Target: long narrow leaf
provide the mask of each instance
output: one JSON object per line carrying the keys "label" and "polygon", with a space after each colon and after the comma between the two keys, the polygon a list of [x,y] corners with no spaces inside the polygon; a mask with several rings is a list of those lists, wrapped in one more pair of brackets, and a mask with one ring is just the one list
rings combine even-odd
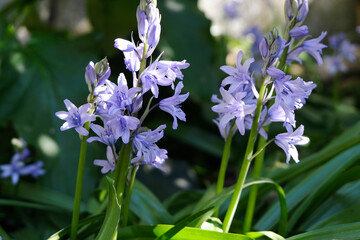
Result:
{"label": "long narrow leaf", "polygon": [[289,240],[326,240],[335,239],[358,240],[360,235],[360,222],[355,222],[357,223],[344,224],[336,226],[333,226],[301,234],[293,236],[289,238],[286,239]]}
{"label": "long narrow leaf", "polygon": [[121,208],[118,202],[116,191],[114,184],[114,180],[110,177],[106,176],[109,188],[108,194],[109,194],[108,200],[109,200],[105,217],[103,224],[96,238],[96,240],[108,240],[113,239],[114,234],[119,222],[120,218],[120,214]]}

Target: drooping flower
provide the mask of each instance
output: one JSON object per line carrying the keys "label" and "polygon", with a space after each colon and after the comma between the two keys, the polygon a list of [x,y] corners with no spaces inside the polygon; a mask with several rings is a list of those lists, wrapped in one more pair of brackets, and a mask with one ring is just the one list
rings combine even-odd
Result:
{"label": "drooping flower", "polygon": [[224,87],[228,85],[230,85],[229,90],[230,94],[240,90],[244,90],[244,85],[246,85],[250,84],[251,78],[248,71],[249,71],[250,65],[255,61],[254,58],[247,59],[242,66],[242,64],[241,64],[243,56],[243,52],[239,51],[236,61],[236,67],[228,66],[224,66],[220,67],[221,70],[230,75],[223,80],[221,85]]}
{"label": "drooping flower", "polygon": [[132,110],[131,105],[132,105],[136,95],[138,93],[141,91],[141,87],[135,87],[128,89],[127,82],[127,81],[123,73],[121,73],[118,78],[118,85],[115,84],[109,81],[105,82],[108,88],[108,93],[106,94],[102,94],[101,97],[102,100],[108,103],[110,103],[109,112],[110,115],[113,115],[120,111],[128,110]]}
{"label": "drooping flower", "polygon": [[167,69],[158,69],[157,67],[158,61],[155,61],[145,69],[141,74],[139,78],[141,84],[143,84],[143,93],[144,93],[150,90],[157,99],[158,97],[159,92],[158,85],[163,86],[169,86],[173,84],[173,79],[166,77],[167,73]]}
{"label": "drooping flower", "polygon": [[221,114],[221,118],[219,122],[219,128],[225,128],[228,123],[233,119],[235,119],[235,122],[240,133],[243,135],[245,134],[245,116],[254,112],[256,108],[256,105],[253,101],[249,104],[243,101],[247,94],[246,92],[238,92],[233,95],[228,91],[221,87],[220,90],[221,96],[222,94],[223,101],[217,105],[213,106],[212,109],[215,112]]}
{"label": "drooping flower", "polygon": [[185,61],[187,60],[180,61],[182,62],[174,61],[168,61],[160,60],[157,65],[157,68],[160,69],[166,69],[166,76],[173,81],[177,78],[181,80],[183,80],[184,75],[182,74],[181,70],[187,68],[191,65]]}
{"label": "drooping flower", "polygon": [[293,131],[292,127],[287,125],[287,133],[282,133],[275,136],[275,144],[279,146],[279,147],[283,149],[286,155],[286,163],[289,163],[290,159],[290,155],[291,156],[297,164],[299,162],[298,153],[297,149],[296,149],[295,145],[302,145],[306,144],[310,141],[308,137],[304,137],[303,135],[304,131],[304,126],[300,125],[297,130]]}
{"label": "drooping flower", "polygon": [[269,110],[269,114],[272,118],[272,122],[275,119],[282,119],[274,114],[277,113],[283,115],[282,111],[277,108],[281,107],[284,112],[285,116],[284,122],[288,122],[295,127],[294,110],[302,108],[303,104],[305,104],[305,99],[308,98],[312,91],[317,85],[310,81],[308,82],[303,81],[303,79],[299,78],[292,80],[290,74],[282,79],[277,79],[274,81],[276,94],[275,100],[275,104],[271,106]]}
{"label": "drooping flower", "polygon": [[157,129],[153,130],[149,130],[144,132],[138,133],[134,138],[133,143],[133,147],[137,155],[130,161],[134,164],[138,163],[143,164],[151,165],[161,170],[163,170],[161,166],[167,158],[167,151],[164,149],[160,149],[155,143],[160,140],[163,136],[163,131],[166,127],[166,125],[160,125]]}
{"label": "drooping flower", "polygon": [[102,142],[102,143],[107,145],[110,146],[116,143],[117,139],[115,135],[115,130],[113,126],[109,126],[105,124],[105,127],[103,127],[99,125],[91,123],[90,126],[90,128],[98,135],[95,137],[91,137],[87,139],[87,142],[92,143],[90,142],[97,141]]}
{"label": "drooping flower", "polygon": [[115,152],[114,153],[111,147],[112,146],[107,146],[106,152],[107,160],[94,160],[94,165],[100,166],[102,167],[101,171],[104,175],[105,174],[110,171],[113,172],[115,168],[116,162],[117,157],[118,157]]}
{"label": "drooping flower", "polygon": [[186,121],[185,113],[182,110],[180,104],[184,102],[188,97],[189,93],[184,94],[180,94],[183,87],[184,86],[182,82],[179,82],[175,89],[175,91],[174,96],[164,99],[159,102],[159,108],[164,111],[167,112],[172,115],[174,119],[172,127],[173,129],[177,129],[178,124],[177,122],[177,118],[182,121]]}
{"label": "drooping flower", "polygon": [[142,59],[142,54],[144,45],[142,43],[138,46],[136,46],[134,42],[131,42],[127,40],[119,38],[118,38],[116,39],[115,40],[114,47],[117,48],[123,52],[125,59],[124,59],[126,67],[129,71],[134,72],[139,71],[140,67],[140,63]]}
{"label": "drooping flower", "polygon": [[309,26],[304,25],[299,27],[298,26],[294,27],[289,33],[292,38],[300,38],[305,37],[309,34],[308,27]]}
{"label": "drooping flower", "polygon": [[127,144],[129,142],[130,136],[130,131],[135,130],[138,126],[140,124],[140,120],[135,117],[118,114],[112,119],[106,123],[114,129],[115,129],[115,138],[117,139],[121,137],[123,142],[123,143]]}
{"label": "drooping flower", "polygon": [[36,178],[37,177],[45,174],[45,170],[43,168],[42,170],[43,162],[39,161],[35,163],[27,165],[25,165],[25,160],[29,157],[29,153],[30,153],[28,149],[24,149],[23,151],[18,152],[14,154],[9,164],[0,165],[0,170],[2,171],[1,176],[3,178],[11,177],[12,184],[15,185],[19,182],[19,176],[30,175]]}
{"label": "drooping flower", "polygon": [[87,136],[88,132],[83,126],[86,122],[90,122],[95,121],[96,118],[94,114],[90,113],[88,113],[92,106],[92,104],[88,103],[83,105],[78,108],[71,102],[67,99],[65,99],[64,102],[68,111],[69,112],[63,111],[59,111],[55,113],[56,116],[61,119],[66,121],[60,128],[61,131],[67,130],[71,128],[75,128],[75,129],[80,135]]}

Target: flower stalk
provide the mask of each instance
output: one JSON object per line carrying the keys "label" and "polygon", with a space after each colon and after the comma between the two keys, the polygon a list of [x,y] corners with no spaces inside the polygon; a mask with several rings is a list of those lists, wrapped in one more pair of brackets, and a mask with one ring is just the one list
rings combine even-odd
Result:
{"label": "flower stalk", "polygon": [[228,209],[226,213],[222,228],[225,233],[229,232],[230,227],[236,211],[240,198],[243,187],[251,162],[249,159],[251,159],[258,131],[258,124],[263,103],[262,103],[264,96],[266,87],[264,83],[266,81],[266,77],[262,83],[259,95],[257,102],[257,105],[253,122],[246,150],[242,165],[232,198]]}
{"label": "flower stalk", "polygon": [[139,166],[137,163],[133,168],[132,171],[130,180],[129,185],[127,189],[126,197],[123,210],[123,216],[122,227],[126,227],[127,225],[128,219],[128,215],[130,204],[131,197],[132,191],[134,185],[136,174],[138,170]]}

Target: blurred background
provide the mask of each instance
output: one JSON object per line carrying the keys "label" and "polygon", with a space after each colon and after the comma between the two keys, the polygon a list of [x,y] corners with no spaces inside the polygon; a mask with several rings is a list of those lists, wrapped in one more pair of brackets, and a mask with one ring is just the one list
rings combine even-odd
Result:
{"label": "blurred background", "polygon": [[[123,72],[130,77],[125,69],[122,53],[113,47],[114,38],[130,39],[132,32],[137,33],[136,10],[139,1],[129,0],[0,0],[0,164],[8,164],[14,152],[10,139],[20,137],[28,142],[32,161],[43,160],[46,174],[37,179],[22,177],[18,186],[13,186],[9,179],[0,179],[0,198],[30,198],[38,187],[51,190],[53,194],[67,200],[71,210],[74,191],[80,142],[75,131],[59,132],[62,121],[56,118],[54,112],[66,109],[62,100],[68,99],[78,106],[85,103],[88,92],[84,77],[85,69],[90,60],[96,62],[107,56],[112,71],[111,80],[115,81],[119,73]],[[185,90],[190,92],[190,98],[182,105],[188,121],[180,123],[177,132],[171,129],[172,118],[159,110],[150,115],[147,125],[153,128],[165,122],[168,127],[159,146],[168,150],[168,159],[165,173],[146,166],[141,167],[138,178],[152,190],[159,199],[164,200],[180,190],[203,189],[216,181],[224,142],[212,120],[217,116],[211,110],[211,96],[218,93],[221,81],[227,75],[218,68],[226,64],[234,66],[237,52],[243,50],[246,58],[258,57],[257,46],[259,39],[276,25],[282,33],[285,25],[283,1],[271,0],[158,0],[158,7],[162,16],[162,33],[155,57],[163,51],[162,59],[179,61],[186,59],[191,67],[183,71]],[[354,59],[343,61],[345,67],[334,73],[326,63],[320,68],[311,57],[303,55],[303,65],[295,64],[288,69],[288,73],[315,82],[317,86],[304,108],[297,112],[297,125],[304,124],[306,135],[312,140],[307,147],[299,148],[300,159],[322,148],[331,140],[360,120],[359,50],[356,46],[360,41],[360,0],[316,0],[310,1],[310,11],[305,23],[315,38],[323,31],[329,32],[323,42],[328,45],[328,37],[342,33],[353,46]],[[41,212],[22,208],[0,206],[0,224],[6,231],[34,237],[27,239],[41,239],[70,223],[71,212],[42,214]],[[100,143],[89,143],[83,195],[84,209],[91,212],[99,193],[93,189],[99,188],[102,176],[99,168],[92,164],[93,159],[105,159],[105,148]],[[226,184],[234,184],[248,138],[238,135],[234,138]],[[286,168],[284,152],[275,146],[270,146],[266,153],[265,170],[269,172],[277,168]],[[333,87],[335,78],[339,78],[339,100],[335,109]],[[273,125],[270,130],[270,138],[283,129],[281,125]],[[323,56],[335,56],[336,49],[326,48]],[[23,184],[29,184],[31,191],[25,193],[19,188]],[[33,195],[47,201],[48,195]]]}

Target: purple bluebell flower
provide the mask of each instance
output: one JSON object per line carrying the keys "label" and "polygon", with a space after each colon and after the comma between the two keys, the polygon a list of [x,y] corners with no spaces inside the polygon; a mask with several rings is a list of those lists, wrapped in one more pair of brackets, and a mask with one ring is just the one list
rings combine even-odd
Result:
{"label": "purple bluebell flower", "polygon": [[255,61],[254,58],[247,59],[242,66],[242,64],[241,64],[243,56],[243,52],[239,51],[236,61],[236,67],[228,66],[224,66],[220,67],[221,70],[230,75],[223,80],[221,85],[224,87],[228,85],[230,85],[229,90],[230,93],[233,93],[243,89],[244,85],[246,85],[250,84],[251,78],[248,72],[249,70],[250,65]]}
{"label": "purple bluebell flower", "polygon": [[115,40],[114,47],[117,48],[123,52],[125,59],[124,59],[126,67],[129,71],[134,72],[139,71],[140,67],[140,63],[142,59],[142,54],[144,45],[142,43],[138,46],[136,46],[134,42],[131,42],[124,39],[118,38],[116,39]]}
{"label": "purple bluebell flower", "polygon": [[264,67],[266,68],[270,66],[274,63],[276,59],[280,57],[284,49],[287,45],[285,40],[280,37],[276,28],[274,28],[274,30],[269,32],[267,36],[262,39],[259,46],[259,50],[264,61],[265,61],[265,65]]}
{"label": "purple bluebell flower", "polygon": [[131,109],[131,106],[136,95],[138,93],[141,91],[141,87],[135,87],[128,89],[127,82],[127,81],[123,73],[121,73],[118,78],[118,85],[115,84],[109,81],[105,81],[108,89],[108,93],[106,94],[102,94],[101,96],[102,100],[108,103],[110,103],[109,112],[110,115],[114,115],[118,112]]}
{"label": "purple bluebell flower", "polygon": [[233,0],[229,2],[226,2],[223,6],[223,10],[225,14],[226,17],[230,19],[234,19],[238,17],[239,11],[239,1],[237,0]]}
{"label": "purple bluebell flower", "polygon": [[300,109],[305,103],[305,99],[308,98],[312,91],[317,85],[310,81],[308,82],[303,81],[303,79],[299,78],[290,81],[291,76],[287,75],[282,79],[277,79],[274,81],[276,94],[275,100],[275,104],[269,108],[269,114],[272,121],[276,119],[282,119],[278,116],[274,115],[274,113],[281,113],[281,116],[284,116],[278,108],[280,106],[285,113],[285,117],[284,122],[288,122],[292,125],[295,126],[294,114],[294,110]]}
{"label": "purple bluebell flower", "polygon": [[115,169],[116,161],[117,157],[118,157],[114,151],[113,151],[111,146],[107,146],[106,152],[107,160],[94,160],[94,165],[103,167],[102,168],[101,171],[104,175],[105,174],[110,171],[113,172]]}
{"label": "purple bluebell flower", "polygon": [[3,178],[11,177],[12,184],[15,185],[18,183],[19,179],[20,176],[27,175],[31,175],[36,178],[37,177],[45,174],[45,170],[42,169],[43,164],[42,160],[32,164],[27,165],[26,166],[24,161],[26,160],[27,156],[24,159],[24,155],[20,153],[15,153],[12,158],[10,164],[8,164],[0,165],[0,170],[2,171],[1,176]]}
{"label": "purple bluebell flower", "polygon": [[301,46],[302,49],[307,52],[314,57],[317,62],[319,66],[322,65],[323,62],[321,57],[322,51],[323,48],[327,47],[327,46],[319,42],[323,40],[323,38],[326,36],[327,32],[322,32],[320,36],[317,38],[309,40],[304,41]]}
{"label": "purple bluebell flower", "polygon": [[88,132],[83,126],[86,122],[90,122],[95,121],[96,118],[94,114],[90,113],[88,113],[92,106],[92,104],[88,103],[83,105],[78,108],[71,102],[67,99],[65,99],[64,102],[68,111],[69,112],[63,111],[59,111],[55,113],[56,116],[61,119],[66,121],[60,128],[61,131],[67,130],[71,128],[75,128],[75,129],[80,135],[87,136]]}
{"label": "purple bluebell flower", "polygon": [[282,133],[275,136],[275,142],[279,147],[283,149],[286,155],[286,163],[289,163],[290,159],[291,156],[297,164],[299,162],[298,153],[297,149],[296,149],[295,145],[302,145],[306,144],[310,141],[308,137],[304,137],[303,135],[304,131],[304,126],[300,125],[297,130],[293,131],[292,127],[291,126],[287,126],[287,133]]}
{"label": "purple bluebell flower", "polygon": [[182,82],[179,82],[176,87],[175,90],[174,96],[167,98],[164,99],[159,102],[159,108],[164,111],[167,112],[172,115],[174,119],[172,127],[173,129],[177,129],[178,123],[177,124],[177,119],[181,120],[182,121],[186,121],[185,113],[182,110],[180,104],[184,102],[188,97],[189,93],[184,94],[180,94],[181,90],[184,86]]}
{"label": "purple bluebell flower", "polygon": [[286,19],[287,21],[291,21],[294,18],[298,8],[298,0],[285,0],[285,14],[287,18]]}
{"label": "purple bluebell flower", "polygon": [[121,137],[123,142],[125,144],[129,143],[130,135],[130,131],[137,129],[138,125],[140,124],[140,120],[135,117],[118,114],[112,119],[106,123],[114,129],[115,129],[115,138],[117,139]]}
{"label": "purple bluebell flower", "polygon": [[336,56],[325,56],[323,60],[324,60],[324,67],[326,71],[332,75],[333,75],[339,72],[346,72],[348,68],[347,67],[345,64],[344,58],[343,57],[339,55],[334,55]]}
{"label": "purple bluebell flower", "polygon": [[133,147],[136,153],[135,157],[130,161],[134,164],[139,164],[137,163],[151,165],[161,170],[163,170],[161,166],[167,158],[167,151],[164,149],[160,149],[155,143],[160,140],[163,136],[163,131],[166,127],[166,125],[161,125],[156,129],[138,133],[134,138],[133,143]]}
{"label": "purple bluebell flower", "polygon": [[113,126],[109,126],[105,124],[105,127],[103,127],[99,125],[91,123],[90,126],[90,127],[94,132],[97,136],[95,137],[91,137],[87,139],[87,142],[92,143],[90,142],[97,141],[102,142],[102,143],[107,145],[110,146],[116,143],[117,139],[115,135],[115,130]]}
{"label": "purple bluebell flower", "polygon": [[269,67],[266,72],[267,74],[268,75],[274,79],[282,79],[284,78],[286,74],[284,72],[277,68],[273,67]]}
{"label": "purple bluebell flower", "polygon": [[340,47],[339,51],[342,56],[349,61],[352,62],[356,60],[356,55],[355,55],[357,50],[357,46],[356,45],[351,43],[347,40],[344,40],[340,46]]}
{"label": "purple bluebell flower", "polygon": [[167,71],[168,73],[167,69],[158,69],[157,67],[158,61],[155,61],[145,69],[142,73],[139,78],[141,84],[143,84],[143,93],[144,93],[150,90],[157,99],[159,92],[158,85],[163,86],[169,86],[173,84],[173,79],[166,77]]}
{"label": "purple bluebell flower", "polygon": [[300,38],[305,37],[309,34],[308,27],[309,26],[304,25],[299,27],[297,26],[292,29],[291,29],[289,33],[292,38]]}
{"label": "purple bluebell flower", "polygon": [[190,65],[189,63],[186,63],[186,60],[180,61],[182,62],[174,61],[166,61],[162,60],[158,62],[157,67],[159,69],[167,69],[166,76],[173,81],[177,78],[181,80],[183,80],[184,75],[182,74],[181,70],[184,69],[188,68]]}
{"label": "purple bluebell flower", "polygon": [[339,49],[342,43],[346,38],[345,34],[344,33],[340,33],[329,37],[329,47],[336,50]]}
{"label": "purple bluebell flower", "polygon": [[246,92],[238,92],[233,95],[228,91],[221,87],[220,90],[223,100],[221,103],[212,107],[212,110],[220,114],[223,114],[219,122],[219,128],[223,128],[233,119],[235,119],[235,122],[241,135],[245,135],[245,116],[253,113],[256,108],[256,104],[247,104],[243,101],[247,94]]}

